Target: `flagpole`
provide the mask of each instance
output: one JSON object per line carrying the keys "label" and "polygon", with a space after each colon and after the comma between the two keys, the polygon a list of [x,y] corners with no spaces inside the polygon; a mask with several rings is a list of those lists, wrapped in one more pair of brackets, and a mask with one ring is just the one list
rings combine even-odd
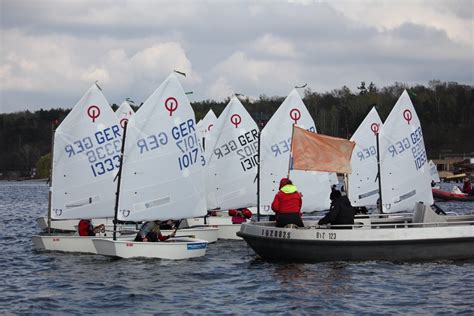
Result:
{"label": "flagpole", "polygon": [[258,150],[257,148],[258,156],[257,175],[257,221],[260,221],[260,176],[261,156],[261,130],[259,127],[258,142]]}
{"label": "flagpole", "polygon": [[287,177],[289,180],[290,176],[290,171],[292,162],[293,152],[293,140],[295,125],[295,123],[293,123],[292,128],[291,144],[290,149],[289,161],[288,166],[288,170]]}

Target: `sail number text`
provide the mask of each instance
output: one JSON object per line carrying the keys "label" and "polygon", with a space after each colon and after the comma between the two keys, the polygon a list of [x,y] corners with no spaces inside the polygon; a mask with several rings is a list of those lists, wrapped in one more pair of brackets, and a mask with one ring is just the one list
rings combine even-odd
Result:
{"label": "sail number text", "polygon": [[119,125],[112,125],[112,126],[96,132],[92,136],[88,136],[77,140],[66,145],[64,148],[67,158],[71,158],[77,155],[85,155],[90,165],[91,171],[94,177],[102,175],[120,167],[121,137]]}
{"label": "sail number text", "polygon": [[[282,155],[290,151],[291,149],[291,138],[289,138],[278,142],[270,146],[271,150],[275,157]],[[311,128],[307,129],[308,131],[312,132],[316,132],[316,131],[315,127],[309,127]]]}
{"label": "sail number text", "polygon": [[194,119],[190,119],[172,128],[171,133],[173,138],[176,142],[176,146],[181,150],[182,156],[178,157],[178,162],[180,170],[187,168],[199,162],[201,166],[205,166],[205,159],[199,146],[195,129]]}
{"label": "sail number text", "polygon": [[391,158],[402,153],[407,150],[411,150],[414,159],[415,165],[417,170],[421,168],[427,162],[427,158],[422,134],[421,127],[418,127],[415,131],[410,134],[410,137],[406,137],[394,143],[387,148],[388,152],[391,154]]}
{"label": "sail number text", "polygon": [[252,169],[258,165],[258,133],[257,129],[253,129],[243,134],[238,136],[236,140],[233,139],[229,141],[214,149],[213,153],[216,158],[220,159],[234,152],[239,157],[241,168],[245,171]]}

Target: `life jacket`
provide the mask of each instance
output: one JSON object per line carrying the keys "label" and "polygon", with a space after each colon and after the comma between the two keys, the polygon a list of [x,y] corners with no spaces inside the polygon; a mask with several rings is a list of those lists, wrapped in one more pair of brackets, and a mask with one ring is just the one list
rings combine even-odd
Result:
{"label": "life jacket", "polygon": [[80,236],[90,236],[92,232],[91,221],[86,219],[82,219],[79,221],[78,228],[78,232]]}
{"label": "life jacket", "polygon": [[271,206],[273,211],[278,214],[279,213],[300,213],[302,202],[301,194],[297,190],[296,186],[290,184],[286,184],[279,190],[275,197]]}

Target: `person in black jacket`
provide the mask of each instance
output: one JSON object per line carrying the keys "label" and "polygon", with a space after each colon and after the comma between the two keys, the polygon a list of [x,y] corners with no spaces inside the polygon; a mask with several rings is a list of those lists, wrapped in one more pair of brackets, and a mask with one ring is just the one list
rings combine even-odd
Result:
{"label": "person in black jacket", "polygon": [[[355,210],[352,206],[347,196],[342,196],[340,191],[336,190],[331,193],[330,199],[332,200],[329,212],[318,222],[318,225],[323,225],[327,224],[336,225],[354,225],[354,220]],[[349,229],[352,227],[332,227],[334,228],[345,229]]]}

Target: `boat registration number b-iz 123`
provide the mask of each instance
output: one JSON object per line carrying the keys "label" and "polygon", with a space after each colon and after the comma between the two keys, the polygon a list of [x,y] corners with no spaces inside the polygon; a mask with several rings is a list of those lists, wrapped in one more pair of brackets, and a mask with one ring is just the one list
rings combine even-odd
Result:
{"label": "boat registration number b-iz 123", "polygon": [[336,234],[335,232],[316,232],[316,239],[320,239],[325,240],[325,239],[330,240],[335,240],[337,239]]}

